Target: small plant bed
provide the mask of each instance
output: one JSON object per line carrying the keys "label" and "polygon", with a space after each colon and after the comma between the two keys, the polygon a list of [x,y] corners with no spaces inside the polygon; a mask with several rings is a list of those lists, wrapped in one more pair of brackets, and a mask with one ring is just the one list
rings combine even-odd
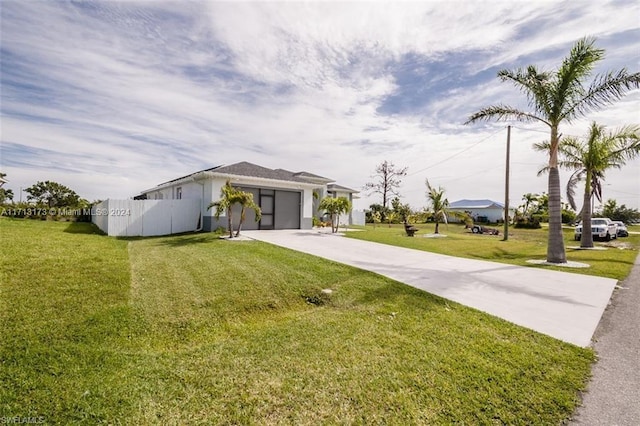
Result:
{"label": "small plant bed", "polygon": [[96,235],[90,225],[0,219],[4,245],[0,257],[2,272],[0,289],[6,304],[0,315],[4,343],[0,346],[0,412],[40,417],[50,424],[377,424],[560,424],[570,417],[586,384],[594,352],[567,344],[371,273],[255,241],[227,243],[213,233],[126,240]]}

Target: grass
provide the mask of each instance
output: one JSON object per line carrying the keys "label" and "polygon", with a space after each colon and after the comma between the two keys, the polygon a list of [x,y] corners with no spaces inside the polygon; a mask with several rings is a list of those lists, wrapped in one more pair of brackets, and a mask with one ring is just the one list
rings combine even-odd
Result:
{"label": "grass", "polygon": [[526,262],[531,259],[546,259],[548,229],[544,228],[535,230],[510,228],[508,241],[503,241],[502,226],[496,228],[500,230],[499,236],[473,234],[462,225],[456,224],[440,225],[440,234],[444,234],[447,238],[427,238],[423,237],[434,232],[435,224],[420,224],[415,226],[421,230],[412,238],[406,236],[402,225],[378,225],[374,227],[368,224],[364,232],[347,232],[348,237],[460,257],[478,259],[531,267],[540,267],[568,272],[606,277],[622,280],[627,277],[632,268],[640,246],[640,235],[635,234],[609,242],[596,242],[595,246],[607,248],[607,250],[578,250],[579,242],[573,240],[573,228],[564,228],[565,244],[568,260],[589,264],[589,268],[569,269],[565,267],[536,266]]}
{"label": "grass", "polygon": [[[0,219],[0,231],[4,244],[1,256],[1,296],[5,307],[0,313],[2,344],[0,348],[0,417],[41,416],[49,423],[172,424],[559,424],[571,415],[588,378],[594,352],[562,342],[368,272],[258,242],[225,242],[210,233],[125,241],[97,235],[91,225]],[[326,288],[334,290],[330,297],[321,291]]]}

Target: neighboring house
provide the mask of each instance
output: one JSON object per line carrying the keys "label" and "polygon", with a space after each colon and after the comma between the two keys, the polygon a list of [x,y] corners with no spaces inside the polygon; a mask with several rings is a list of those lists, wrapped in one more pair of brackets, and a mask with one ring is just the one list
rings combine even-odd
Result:
{"label": "neighboring house", "polygon": [[[214,216],[214,209],[206,209],[210,203],[219,200],[222,186],[229,180],[233,186],[253,194],[255,202],[261,207],[262,215],[261,221],[255,222],[255,213],[251,210],[247,211],[243,229],[312,229],[312,217],[321,217],[322,213],[317,210],[318,200],[327,195],[346,196],[350,201],[358,191],[332,184],[333,180],[306,172],[293,172],[282,169],[271,169],[245,162],[224,166],[219,166],[204,170],[166,182],[142,192],[136,199],[154,199],[158,200],[177,199],[200,199],[202,204],[203,230],[212,231],[220,227],[227,228],[227,216],[221,216],[218,220]],[[234,225],[238,223],[240,207],[236,205],[233,212]],[[319,199],[313,196],[315,191]]]}
{"label": "neighboring house", "polygon": [[[343,197],[347,198],[352,205],[354,198],[360,198],[355,195],[359,192],[340,185],[332,184],[327,185],[327,191],[328,195],[334,198]],[[340,214],[338,223],[341,225],[349,225],[353,224],[364,225],[364,221],[362,224],[359,220],[354,220],[353,213],[353,209],[347,213]]]}
{"label": "neighboring house", "polygon": [[[450,211],[465,213],[465,212],[469,213],[475,222],[479,222],[481,223],[502,221],[504,217],[504,205],[498,202],[486,199],[478,200],[472,200],[464,199],[450,203],[449,208]],[[451,222],[462,222],[462,219],[454,217],[450,217],[447,219]]]}

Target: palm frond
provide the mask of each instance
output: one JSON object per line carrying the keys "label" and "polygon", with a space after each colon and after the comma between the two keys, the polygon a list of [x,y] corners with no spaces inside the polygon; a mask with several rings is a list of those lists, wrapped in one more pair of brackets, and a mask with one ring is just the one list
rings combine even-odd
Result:
{"label": "palm frond", "polygon": [[596,63],[603,59],[604,55],[604,49],[595,48],[595,39],[592,37],[586,37],[579,40],[573,45],[569,55],[565,57],[561,66],[558,70],[556,75],[555,86],[552,91],[554,96],[554,106],[552,115],[557,122],[570,117],[566,115],[567,107],[571,107],[573,100],[583,97],[586,91],[583,85],[583,81],[592,73]]}
{"label": "palm frond", "polygon": [[640,72],[630,73],[624,68],[616,72],[610,72],[596,76],[590,87],[586,90],[582,96],[573,99],[573,102],[567,106],[562,118],[569,120],[577,116],[583,115],[600,107],[612,104],[613,102],[622,98],[625,93],[631,90],[640,88]]}
{"label": "palm frond", "polygon": [[515,108],[503,105],[496,105],[483,108],[479,111],[471,115],[467,121],[463,124],[470,124],[478,121],[495,119],[499,121],[502,120],[514,119],[518,121],[539,121],[544,123],[550,125],[548,121],[532,113],[519,110]]}
{"label": "palm frond", "polygon": [[567,183],[566,189],[566,193],[569,203],[573,210],[576,210],[575,195],[575,189],[579,181],[581,181],[584,177],[586,170],[582,169],[574,172],[570,177]]}
{"label": "palm frond", "polygon": [[524,69],[519,68],[514,71],[508,70],[502,70],[498,72],[498,77],[503,81],[510,81],[524,93],[527,97],[529,105],[534,108],[537,112],[546,117],[550,115],[552,106],[549,88],[551,82],[552,74],[547,72],[540,72],[535,66],[531,65]]}

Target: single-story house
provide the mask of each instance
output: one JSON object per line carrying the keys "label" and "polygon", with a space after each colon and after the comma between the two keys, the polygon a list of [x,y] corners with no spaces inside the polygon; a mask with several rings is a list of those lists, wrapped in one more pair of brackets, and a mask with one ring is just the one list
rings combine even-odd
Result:
{"label": "single-story house", "polygon": [[[218,166],[193,173],[158,185],[141,193],[135,199],[165,200],[190,198],[202,200],[202,230],[211,232],[219,227],[227,228],[227,216],[214,217],[214,209],[207,209],[209,204],[219,200],[222,187],[228,179],[234,187],[253,194],[254,200],[261,208],[262,216],[260,221],[255,222],[255,213],[251,210],[247,211],[243,229],[253,230],[274,229],[312,229],[313,216],[321,218],[323,212],[318,211],[319,200],[326,196],[345,196],[351,201],[355,198],[358,191],[334,184],[332,179],[306,172],[294,172],[283,169],[270,169],[247,162],[234,163],[236,164]],[[233,211],[234,225],[238,223],[240,209],[237,205]],[[345,215],[345,224],[352,224],[350,215]]]}
{"label": "single-story house", "polygon": [[[487,199],[475,200],[464,199],[453,202],[449,204],[449,210],[454,212],[469,213],[475,222],[483,223],[503,221],[504,217],[504,204]],[[460,222],[463,220],[452,216],[447,219],[451,222]]]}

